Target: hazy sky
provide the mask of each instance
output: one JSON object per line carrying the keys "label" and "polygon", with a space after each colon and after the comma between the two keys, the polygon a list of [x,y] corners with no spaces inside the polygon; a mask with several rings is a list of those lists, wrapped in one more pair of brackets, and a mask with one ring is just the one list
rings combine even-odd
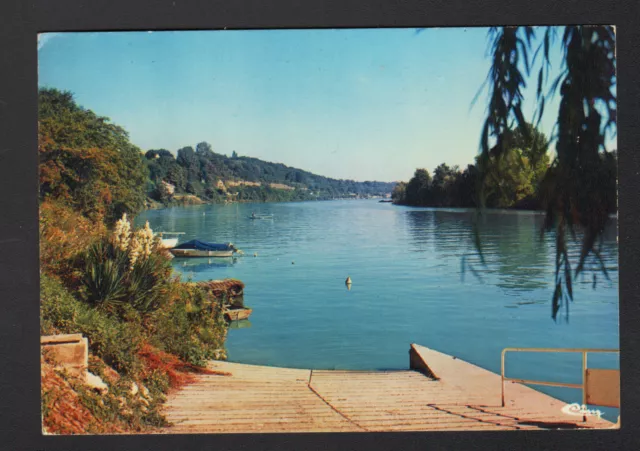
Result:
{"label": "hazy sky", "polygon": [[[131,141],[143,150],[165,148],[174,152],[179,148],[207,140],[218,153],[246,155],[285,164],[330,177],[385,181],[408,180],[418,166],[431,170],[440,163],[464,165],[474,162],[486,105],[486,90],[472,108],[471,103],[485,79],[489,68],[486,28],[446,29],[313,30],[62,33],[39,35],[39,84],[73,92],[78,103],[124,127],[130,133]],[[549,135],[557,109],[557,99],[547,104],[542,130]],[[535,76],[526,97],[535,98]],[[533,114],[534,101],[525,104],[527,117]],[[560,52],[557,44],[552,55],[557,62]]]}

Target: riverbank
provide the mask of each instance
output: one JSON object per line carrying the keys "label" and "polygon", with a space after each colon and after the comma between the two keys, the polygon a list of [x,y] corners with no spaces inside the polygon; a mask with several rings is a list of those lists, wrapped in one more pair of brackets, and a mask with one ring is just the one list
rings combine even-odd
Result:
{"label": "riverbank", "polygon": [[[321,201],[344,200],[376,200],[383,199],[379,197],[314,197],[303,199],[292,199],[288,200],[274,199],[266,200],[244,199],[235,200],[231,201],[223,199],[204,199],[194,195],[178,195],[173,197],[170,201],[163,203],[148,197],[146,198],[145,205],[145,210],[154,210],[166,208],[179,207],[198,205],[223,205],[240,204],[261,203],[265,204],[274,203],[281,203],[310,202]],[[392,201],[384,201],[390,203]]]}
{"label": "riverbank", "polygon": [[110,231],[104,224],[96,224],[64,205],[45,202],[40,206],[41,235],[40,334],[50,342],[60,335],[80,335],[88,339],[86,376],[71,373],[43,348],[41,362],[43,427],[45,432],[58,434],[146,432],[166,424],[159,409],[169,392],[189,382],[194,374],[206,372],[204,367],[209,360],[226,358],[225,346],[228,327],[224,317],[224,293],[214,291],[210,285],[183,281],[173,271],[169,255],[160,246],[148,224],[136,230],[124,216]]}

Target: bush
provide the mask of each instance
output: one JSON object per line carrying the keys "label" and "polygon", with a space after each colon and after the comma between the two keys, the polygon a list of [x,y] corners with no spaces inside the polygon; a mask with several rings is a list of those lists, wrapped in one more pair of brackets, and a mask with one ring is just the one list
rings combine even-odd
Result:
{"label": "bush", "polygon": [[158,309],[164,301],[167,301],[172,271],[170,261],[166,253],[158,248],[152,231],[147,225],[133,234],[129,232],[129,225],[124,216],[111,237],[106,237],[94,244],[83,254],[84,270],[83,282],[85,298],[90,303],[104,306],[111,311],[120,310],[127,305],[140,312],[146,313]]}
{"label": "bush", "polygon": [[152,342],[157,348],[176,355],[193,365],[204,366],[207,360],[216,359],[224,355],[224,342],[226,334],[226,324],[222,315],[222,299],[216,299],[202,287],[192,283],[183,283],[178,285],[177,299],[165,309],[161,309],[153,314],[152,319],[156,333],[151,338]]}
{"label": "bush", "polygon": [[74,298],[59,282],[43,274],[41,280],[41,334],[46,335],[58,333],[81,333],[89,339],[90,351],[101,358],[116,370],[127,375],[137,375],[141,369],[141,363],[137,355],[143,336],[143,330],[140,322],[123,322]]}
{"label": "bush", "polygon": [[40,260],[42,269],[61,278],[69,285],[75,284],[82,273],[74,265],[75,260],[79,254],[104,236],[106,229],[102,223],[92,221],[60,202],[46,201],[40,204],[40,221],[39,225],[40,237]]}

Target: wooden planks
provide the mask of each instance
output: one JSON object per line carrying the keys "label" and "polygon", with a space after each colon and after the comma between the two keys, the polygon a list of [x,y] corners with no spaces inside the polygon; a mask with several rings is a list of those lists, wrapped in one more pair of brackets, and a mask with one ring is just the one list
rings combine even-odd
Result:
{"label": "wooden planks", "polygon": [[[508,389],[509,403],[503,408],[500,402],[500,376],[466,362],[417,345],[412,345],[412,365],[424,365],[421,371],[326,371],[269,367],[216,361],[208,365],[211,369],[230,372],[232,376],[200,375],[196,382],[169,397],[165,412],[172,426],[166,430],[170,433],[332,432],[459,430],[496,430],[611,427],[611,423],[593,418],[583,424],[581,417],[574,417],[561,413],[564,403],[527,387],[515,383]],[[423,373],[437,375],[437,380]]]}

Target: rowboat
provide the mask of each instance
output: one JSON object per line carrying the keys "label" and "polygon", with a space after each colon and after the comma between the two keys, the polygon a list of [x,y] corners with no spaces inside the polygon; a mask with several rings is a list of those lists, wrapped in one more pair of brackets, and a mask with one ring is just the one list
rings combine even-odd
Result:
{"label": "rowboat", "polygon": [[231,257],[236,253],[240,253],[242,252],[231,243],[218,244],[216,243],[211,243],[198,240],[192,240],[181,244],[168,250],[176,257]]}
{"label": "rowboat", "polygon": [[243,320],[248,318],[252,312],[252,309],[248,308],[229,308],[224,311],[224,315],[227,320],[232,321],[236,321]]}
{"label": "rowboat", "polygon": [[177,246],[179,238],[177,235],[182,235],[186,233],[182,232],[158,232],[154,234],[154,235],[160,238],[161,242],[161,247],[166,249],[170,249]]}
{"label": "rowboat", "polygon": [[249,219],[273,219],[273,215],[271,214],[251,214],[253,215],[249,216]]}

